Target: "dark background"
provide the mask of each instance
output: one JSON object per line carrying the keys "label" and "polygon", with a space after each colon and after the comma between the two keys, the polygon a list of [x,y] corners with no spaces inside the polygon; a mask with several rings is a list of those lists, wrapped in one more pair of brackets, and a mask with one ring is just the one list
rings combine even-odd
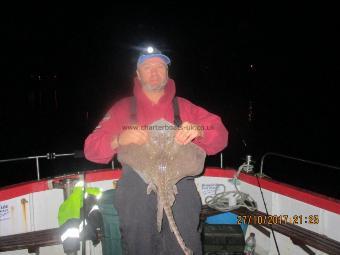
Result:
{"label": "dark background", "polygon": [[[34,155],[43,155],[48,152],[65,153],[82,150],[84,140],[116,99],[127,93],[134,76],[136,59],[139,53],[137,48],[151,44],[163,50],[173,61],[169,74],[176,82],[178,94],[221,116],[230,133],[228,148],[223,151],[226,166],[239,167],[246,154],[252,154],[258,167],[260,157],[266,152],[272,151],[302,158],[340,166],[338,113],[340,104],[338,91],[340,66],[339,57],[339,19],[334,6],[304,5],[258,6],[253,2],[237,6],[231,5],[220,6],[198,5],[185,7],[179,4],[164,2],[156,4],[104,5],[96,4],[64,5],[57,3],[45,5],[17,5],[3,8],[2,25],[0,115],[0,159]],[[339,179],[340,171],[298,164],[290,161],[271,158],[265,165],[265,172],[275,179],[335,197],[340,198]],[[41,176],[46,177],[89,169],[101,168],[107,166],[94,164],[82,159],[66,158],[41,162]],[[0,163],[0,186],[35,179],[34,162]],[[219,156],[208,157],[207,165],[219,166]]]}

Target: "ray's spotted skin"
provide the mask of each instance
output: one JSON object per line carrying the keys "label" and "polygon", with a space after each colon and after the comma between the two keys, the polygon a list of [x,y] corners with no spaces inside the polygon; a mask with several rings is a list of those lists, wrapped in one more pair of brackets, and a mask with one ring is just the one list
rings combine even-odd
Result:
{"label": "ray's spotted skin", "polygon": [[185,255],[189,255],[193,254],[189,247],[186,247],[185,243],[177,227],[172,211],[172,206],[175,201],[175,197],[178,192],[177,190],[176,183],[185,177],[198,175],[203,171],[206,154],[204,150],[192,143],[184,145],[176,144],[175,139],[176,127],[172,124],[162,119],[155,122],[148,126],[149,140],[146,144],[142,145],[129,144],[118,148],[118,159],[122,164],[126,164],[133,168],[148,185],[146,193],[149,194],[153,191],[157,194],[157,228],[160,233],[164,211],[168,219],[169,225]]}

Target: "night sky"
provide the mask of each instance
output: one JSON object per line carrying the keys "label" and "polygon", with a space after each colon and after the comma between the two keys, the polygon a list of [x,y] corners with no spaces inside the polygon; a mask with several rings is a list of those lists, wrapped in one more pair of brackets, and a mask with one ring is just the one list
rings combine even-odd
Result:
{"label": "night sky", "polygon": [[[340,166],[339,147],[340,141],[338,120],[340,103],[338,89],[340,80],[339,43],[338,37],[340,20],[333,6],[304,5],[260,6],[254,2],[237,6],[197,5],[189,7],[167,2],[120,5],[113,3],[109,5],[98,4],[63,5],[57,2],[49,5],[14,5],[3,8],[1,37],[3,43],[1,48],[2,76],[0,99],[0,159],[45,154],[49,152],[67,153],[82,149],[84,140],[115,100],[129,93],[134,75],[138,48],[151,44],[160,49],[172,59],[170,75],[176,82],[177,94],[221,116],[230,133],[228,148],[223,151],[226,166],[238,167],[248,153],[253,155],[257,165],[264,152],[272,151],[328,164]],[[265,172],[275,179],[335,197],[340,198],[339,180],[340,171],[298,164],[285,160],[273,159],[267,161]],[[42,162],[41,176],[47,177],[107,166],[90,163],[83,159],[68,158]],[[0,186],[35,179],[34,161],[0,164],[1,175]],[[212,156],[207,159],[207,165],[219,166],[219,156]]]}

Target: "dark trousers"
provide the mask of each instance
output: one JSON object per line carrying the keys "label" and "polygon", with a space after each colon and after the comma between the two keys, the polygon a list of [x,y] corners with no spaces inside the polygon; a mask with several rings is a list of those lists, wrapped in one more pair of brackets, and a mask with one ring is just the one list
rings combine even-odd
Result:
{"label": "dark trousers", "polygon": [[[130,255],[179,255],[183,253],[173,233],[170,231],[166,215],[164,212],[162,228],[160,234],[157,230],[156,219],[156,204],[157,198],[153,191],[150,195],[146,195],[147,185],[129,166],[123,166],[123,176],[118,182],[114,203],[118,213],[122,240],[123,253]],[[201,202],[200,197],[195,185],[193,178],[185,178],[177,183],[178,193],[172,209],[177,226],[187,247],[191,249],[195,255],[201,255],[202,253],[200,234],[198,230],[199,222],[199,216],[201,208]]]}

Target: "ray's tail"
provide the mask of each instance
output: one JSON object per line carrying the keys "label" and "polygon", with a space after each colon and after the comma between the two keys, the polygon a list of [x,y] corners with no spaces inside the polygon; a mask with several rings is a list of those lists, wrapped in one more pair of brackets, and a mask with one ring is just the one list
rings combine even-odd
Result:
{"label": "ray's tail", "polygon": [[186,246],[184,241],[178,229],[174,219],[171,207],[165,204],[164,206],[164,210],[168,220],[170,229],[174,234],[176,238],[178,243],[183,251],[185,255],[193,255],[193,252],[187,247]]}

